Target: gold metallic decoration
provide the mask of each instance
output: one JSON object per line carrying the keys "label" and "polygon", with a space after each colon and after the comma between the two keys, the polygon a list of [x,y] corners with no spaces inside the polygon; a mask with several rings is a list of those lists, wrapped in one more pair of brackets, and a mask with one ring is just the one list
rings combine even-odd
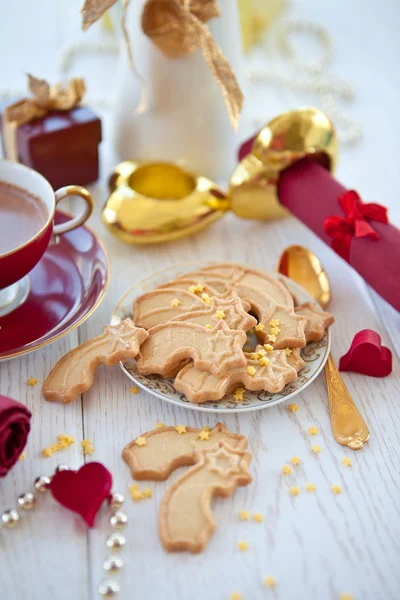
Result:
{"label": "gold metallic decoration", "polygon": [[248,52],[250,48],[258,42],[265,31],[280,14],[287,5],[287,0],[239,0],[239,12],[241,24],[242,41],[244,52]]}
{"label": "gold metallic decoration", "polygon": [[219,218],[230,209],[240,218],[269,220],[284,216],[288,213],[279,202],[278,191],[279,176],[282,170],[305,156],[313,158],[331,170],[335,167],[337,156],[337,146],[334,128],[326,115],[317,109],[305,108],[282,114],[266,125],[255,140],[252,152],[241,161],[232,174],[227,194],[207,177],[196,176],[173,164],[124,161],[116,167],[110,179],[110,195],[103,210],[102,217],[104,223],[116,237],[128,243],[135,244],[158,243],[186,236],[201,230]]}
{"label": "gold metallic decoration", "polygon": [[[324,368],[328,392],[330,418],[333,436],[337,442],[354,450],[361,449],[369,438],[369,430],[346,387],[338,370],[331,354],[330,353]],[[285,249],[278,262],[278,271],[297,282],[317,300],[324,310],[331,300],[331,291],[329,279],[318,257],[309,250],[301,246],[292,246]]]}
{"label": "gold metallic decoration", "polygon": [[36,499],[33,493],[29,492],[28,493],[20,495],[17,500],[19,507],[24,510],[29,511],[27,510],[31,510],[34,508],[36,503]]}
{"label": "gold metallic decoration", "polygon": [[117,510],[111,515],[110,520],[110,525],[111,525],[113,529],[118,530],[123,528],[127,525],[128,521],[128,517],[127,517],[126,513],[120,510]]}
{"label": "gold metallic decoration", "polygon": [[174,165],[166,163],[142,163],[131,161],[126,161],[119,164],[112,175],[110,181],[111,194],[102,212],[102,220],[114,235],[123,241],[134,244],[144,244],[157,243],[186,236],[201,230],[222,216],[229,206],[224,192],[208,178],[195,176]]}
{"label": "gold metallic decoration", "polygon": [[124,502],[124,496],[119,492],[114,492],[111,497],[110,500],[110,505],[113,510],[117,510],[121,508]]}
{"label": "gold metallic decoration", "polygon": [[[217,0],[147,0],[144,5],[142,15],[142,27],[143,31],[161,51],[167,58],[178,58],[200,49],[213,76],[220,87],[233,129],[237,130],[240,115],[243,103],[243,95],[231,66],[220,48],[213,38],[206,23],[211,18],[221,16]],[[82,27],[85,31],[104,14],[118,0],[85,0],[82,10]],[[144,91],[146,87],[135,67],[129,34],[126,25],[126,15],[130,0],[123,0],[121,24],[129,59],[130,65],[134,73],[142,82]],[[145,107],[143,93],[141,102],[143,111]]]}
{"label": "gold metallic decoration", "polygon": [[20,519],[19,513],[14,509],[4,511],[1,515],[0,521],[3,526],[7,528],[12,528],[16,527],[19,523]]}

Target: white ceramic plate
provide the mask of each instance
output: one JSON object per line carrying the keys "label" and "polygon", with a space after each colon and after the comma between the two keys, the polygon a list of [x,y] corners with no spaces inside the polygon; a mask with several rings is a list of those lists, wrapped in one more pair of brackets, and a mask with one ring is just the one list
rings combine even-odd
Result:
{"label": "white ceramic plate", "polygon": [[[284,388],[280,393],[272,394],[264,391],[254,392],[246,390],[243,401],[239,403],[235,401],[232,394],[217,402],[209,402],[199,405],[190,403],[185,396],[174,389],[172,379],[164,379],[157,375],[143,375],[138,373],[135,360],[130,360],[120,364],[125,374],[140,387],[156,397],[176,405],[201,412],[230,413],[251,411],[269,407],[291,399],[297,394],[305,389],[320,373],[328,357],[331,343],[329,329],[321,341],[308,344],[300,353],[306,364],[299,373],[298,379]],[[134,301],[138,296],[191,271],[213,264],[212,261],[198,261],[178,265],[152,274],[139,282],[126,292],[117,305],[112,316],[112,325],[128,317],[133,318],[133,307]],[[284,279],[287,286],[294,294],[300,303],[308,301],[315,302],[312,296],[301,287],[290,279],[271,271],[265,272],[272,277]]]}

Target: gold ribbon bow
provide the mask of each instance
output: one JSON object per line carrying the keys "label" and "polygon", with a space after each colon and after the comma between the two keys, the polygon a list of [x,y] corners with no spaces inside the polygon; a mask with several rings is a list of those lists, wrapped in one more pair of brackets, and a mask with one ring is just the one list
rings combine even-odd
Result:
{"label": "gold ribbon bow", "polygon": [[4,113],[3,134],[4,144],[7,158],[18,161],[18,155],[16,143],[16,131],[18,127],[34,120],[42,118],[52,111],[67,111],[75,107],[81,100],[85,92],[85,84],[83,79],[79,78],[70,79],[65,85],[59,84],[51,87],[45,80],[41,80],[28,74],[28,87],[33,96],[17,102],[7,107]]}
{"label": "gold ribbon bow", "polygon": [[[217,0],[147,0],[144,5],[142,16],[142,30],[168,58],[182,57],[201,48],[205,59],[211,72],[221,89],[223,97],[233,128],[237,129],[243,101],[243,95],[230,64],[220,48],[213,38],[206,24],[208,20],[221,14],[219,8]],[[87,29],[103,15],[118,0],[86,0],[82,9],[83,23],[83,30]],[[121,21],[131,67],[136,74],[128,33],[126,27],[126,13],[130,0],[124,0]]]}

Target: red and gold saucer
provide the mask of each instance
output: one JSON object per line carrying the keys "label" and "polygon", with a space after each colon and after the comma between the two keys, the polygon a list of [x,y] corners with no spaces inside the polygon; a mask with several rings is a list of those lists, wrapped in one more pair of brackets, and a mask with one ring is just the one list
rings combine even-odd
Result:
{"label": "red and gold saucer", "polygon": [[[0,319],[0,361],[33,351],[58,339],[82,323],[97,308],[104,296],[107,288],[109,271],[106,252],[100,242],[87,227],[82,226],[59,237],[58,243],[49,245],[41,260],[29,274],[30,292],[24,304],[14,311]],[[70,217],[58,211],[55,218],[55,224],[67,221]]]}

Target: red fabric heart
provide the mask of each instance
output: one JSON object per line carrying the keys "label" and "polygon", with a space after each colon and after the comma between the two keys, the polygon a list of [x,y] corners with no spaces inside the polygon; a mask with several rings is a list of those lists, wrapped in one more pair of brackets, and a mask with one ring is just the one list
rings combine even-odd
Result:
{"label": "red fabric heart", "polygon": [[95,462],[91,462],[81,467],[78,471],[68,470],[57,472],[53,477],[50,485],[50,489],[55,500],[65,507],[81,515],[89,527],[93,527],[95,517],[103,502],[110,494],[112,486],[112,475],[101,463]]}
{"label": "red fabric heart", "polygon": [[348,352],[340,358],[339,370],[344,371],[350,371],[359,373],[374,377],[384,377],[390,374],[392,370],[392,354],[390,349],[381,345],[381,336],[373,330],[367,329],[359,332],[355,335],[350,348]]}

